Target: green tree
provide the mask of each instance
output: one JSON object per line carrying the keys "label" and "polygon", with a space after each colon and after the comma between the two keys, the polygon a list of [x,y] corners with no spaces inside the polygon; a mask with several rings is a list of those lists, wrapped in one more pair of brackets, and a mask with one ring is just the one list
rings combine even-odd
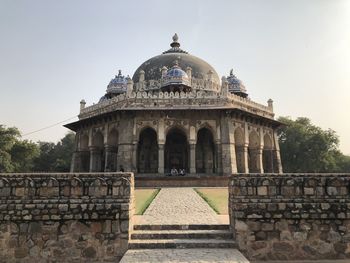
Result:
{"label": "green tree", "polygon": [[338,137],[332,129],[324,130],[312,124],[308,118],[301,117],[296,119],[295,121],[287,117],[281,117],[277,120],[285,124],[279,131],[279,141],[284,172],[345,172],[349,164],[349,158],[341,153],[338,148],[339,146],[339,141]]}
{"label": "green tree", "polygon": [[12,164],[14,168],[13,171],[16,172],[25,172],[32,171],[34,166],[34,159],[39,156],[40,149],[39,149],[38,145],[34,143],[27,140],[23,140],[23,141],[18,140],[13,146],[10,151]]}
{"label": "green tree", "polygon": [[38,143],[40,150],[40,155],[36,158],[34,168],[35,171],[46,172],[70,172],[70,167],[73,151],[74,151],[75,135],[74,133],[70,132],[56,144],[49,142],[40,142]]}
{"label": "green tree", "polygon": [[18,129],[14,127],[7,128],[3,125],[0,125],[0,172],[27,172],[32,170],[33,166],[33,160],[39,155],[39,150],[36,144],[32,142],[25,140],[24,141],[20,140],[20,133]]}

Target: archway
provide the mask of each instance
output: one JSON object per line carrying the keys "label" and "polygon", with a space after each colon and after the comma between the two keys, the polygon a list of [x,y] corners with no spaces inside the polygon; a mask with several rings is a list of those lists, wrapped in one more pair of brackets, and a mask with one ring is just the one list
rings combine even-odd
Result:
{"label": "archway", "polygon": [[89,172],[90,164],[90,152],[88,146],[89,137],[85,134],[80,137],[79,152],[80,162],[79,166],[78,171],[83,172]]}
{"label": "archway", "polygon": [[157,135],[156,131],[151,128],[146,128],[140,133],[138,145],[137,164],[137,169],[139,173],[157,173],[158,171],[158,150]]}
{"label": "archway", "polygon": [[188,144],[186,136],[183,131],[177,128],[172,128],[168,133],[166,137],[165,150],[165,170],[168,174],[172,168],[180,169],[184,169],[188,172]]}
{"label": "archway", "polygon": [[272,173],[274,172],[273,157],[273,147],[271,137],[267,134],[265,134],[264,139],[263,158],[263,167],[264,173]]}
{"label": "archway", "polygon": [[196,172],[199,173],[215,173],[216,164],[215,161],[215,148],[214,143],[213,136],[210,130],[206,128],[203,128],[198,131],[197,137],[196,152]]}
{"label": "archway", "polygon": [[244,145],[244,133],[242,129],[243,128],[236,128],[234,134],[235,148],[236,158],[237,172],[239,173],[243,173],[247,172],[245,170]]}
{"label": "archway", "polygon": [[260,145],[259,141],[259,137],[256,131],[252,131],[249,135],[248,157],[249,171],[251,173],[255,173],[259,172],[259,160],[258,156],[259,152],[259,145]]}
{"label": "archway", "polygon": [[112,129],[109,133],[107,139],[107,144],[106,151],[105,156],[106,154],[105,161],[105,171],[108,172],[113,172],[118,170],[117,156],[118,150],[118,142],[119,138],[118,133],[116,129]]}
{"label": "archway", "polygon": [[104,171],[105,156],[104,151],[104,138],[101,132],[102,131],[97,131],[94,135],[92,139],[92,143],[91,154],[90,159],[91,157],[91,163],[90,172],[100,172]]}

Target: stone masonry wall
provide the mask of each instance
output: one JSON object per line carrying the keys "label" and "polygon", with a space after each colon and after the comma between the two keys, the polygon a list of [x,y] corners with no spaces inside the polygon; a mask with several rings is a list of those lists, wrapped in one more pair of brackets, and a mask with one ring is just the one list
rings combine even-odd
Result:
{"label": "stone masonry wall", "polygon": [[258,260],[289,259],[323,259],[350,258],[350,174],[286,174],[280,175],[266,174],[262,175],[258,174],[242,175],[235,175],[230,178],[229,191],[229,209],[231,226],[234,230],[239,249],[250,259]]}
{"label": "stone masonry wall", "polygon": [[37,262],[118,262],[127,249],[130,232],[132,225],[131,219],[134,207],[133,198],[134,181],[133,174],[127,173],[91,173],[87,174],[0,174],[0,262]]}

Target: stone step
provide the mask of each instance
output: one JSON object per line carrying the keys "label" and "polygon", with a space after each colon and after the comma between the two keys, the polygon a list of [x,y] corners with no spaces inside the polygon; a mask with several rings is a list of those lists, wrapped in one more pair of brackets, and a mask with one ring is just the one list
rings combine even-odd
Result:
{"label": "stone step", "polygon": [[150,240],[143,240],[137,239],[139,240],[129,240],[129,249],[174,249],[197,248],[237,248],[237,243],[232,240],[228,240],[206,239],[172,239]]}
{"label": "stone step", "polygon": [[196,224],[192,224],[190,225],[134,225],[134,230],[229,230],[230,226],[226,224],[216,224],[210,225]]}
{"label": "stone step", "polygon": [[131,233],[131,239],[222,239],[220,240],[227,239],[233,239],[233,233],[228,230],[136,230]]}

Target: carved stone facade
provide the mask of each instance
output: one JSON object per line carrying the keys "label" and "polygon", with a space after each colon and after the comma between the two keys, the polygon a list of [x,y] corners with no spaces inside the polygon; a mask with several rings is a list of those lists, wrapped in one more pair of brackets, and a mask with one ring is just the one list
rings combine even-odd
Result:
{"label": "carved stone facade", "polygon": [[[81,102],[79,121],[65,125],[76,132],[76,150],[73,157],[72,172],[92,172],[125,170],[141,174],[167,174],[172,168],[185,169],[187,174],[209,174],[226,175],[239,172],[244,173],[281,173],[282,170],[276,131],[280,123],[274,120],[272,103],[270,99],[267,106],[256,103],[248,98],[244,85],[235,77],[232,85],[232,71],[229,78],[222,77],[221,83],[215,70],[206,62],[180,49],[177,36],[174,36],[171,49],[147,61],[137,69],[132,79],[123,77],[120,72],[112,82],[113,86],[113,94],[109,84],[106,95],[102,97],[99,103],[85,108],[85,101]],[[234,83],[235,89],[230,88]],[[171,67],[172,60],[175,65]]]}

